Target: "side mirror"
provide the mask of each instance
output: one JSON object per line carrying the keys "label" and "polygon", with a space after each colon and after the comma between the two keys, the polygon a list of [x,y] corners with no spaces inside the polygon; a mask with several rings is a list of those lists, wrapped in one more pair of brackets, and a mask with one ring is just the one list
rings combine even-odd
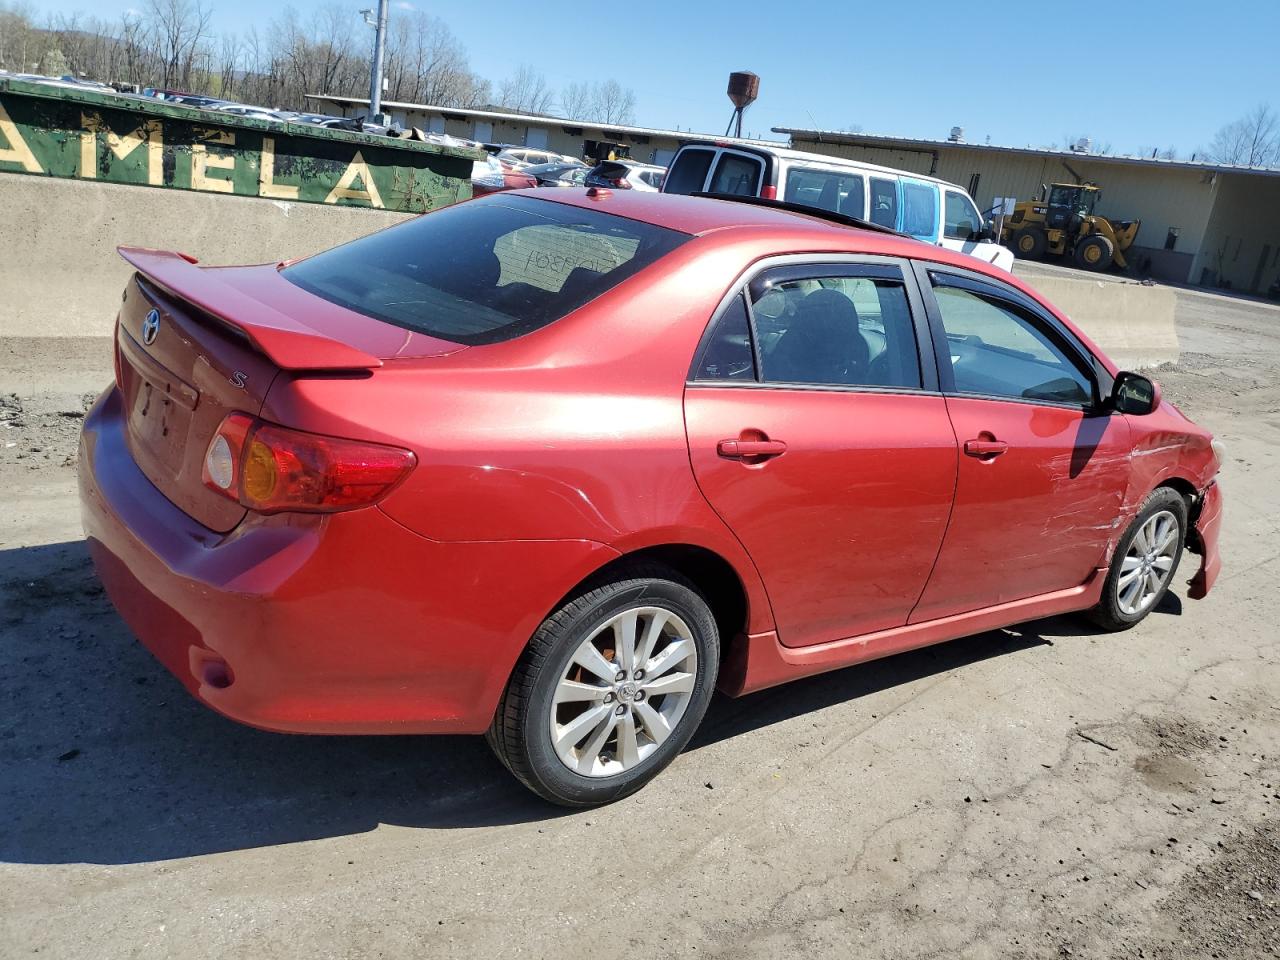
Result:
{"label": "side mirror", "polygon": [[972,239],[978,242],[993,242],[997,239],[995,233],[993,222],[989,220],[984,222],[982,226],[977,232],[972,235]]}
{"label": "side mirror", "polygon": [[1119,373],[1115,379],[1110,400],[1111,407],[1121,413],[1138,416],[1148,415],[1156,410],[1161,403],[1162,395],[1159,385],[1154,380],[1136,373],[1127,371]]}

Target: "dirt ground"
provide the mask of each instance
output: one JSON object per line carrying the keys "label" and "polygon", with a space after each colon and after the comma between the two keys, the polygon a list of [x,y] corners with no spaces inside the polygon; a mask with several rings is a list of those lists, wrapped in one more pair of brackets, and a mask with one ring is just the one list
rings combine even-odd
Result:
{"label": "dirt ground", "polygon": [[543,806],[504,773],[478,738],[293,738],[241,728],[197,706],[131,637],[98,588],[80,536],[74,483],[76,434],[86,402],[112,375],[105,341],[0,341],[0,957],[153,957],[604,956],[1102,958],[1280,957],[1280,597],[1279,593],[1280,308],[1189,292],[1179,295],[1183,361],[1158,373],[1168,395],[1227,442],[1224,575],[1207,601],[1185,600],[1188,556],[1176,592],[1136,631],[1102,636],[1074,617],[1035,621],[735,700],[717,699],[689,751],[640,795],[599,811],[567,813]]}

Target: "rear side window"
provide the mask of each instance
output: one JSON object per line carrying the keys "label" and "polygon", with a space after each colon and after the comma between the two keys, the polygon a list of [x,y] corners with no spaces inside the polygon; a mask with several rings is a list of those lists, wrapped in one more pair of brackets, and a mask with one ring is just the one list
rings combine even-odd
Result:
{"label": "rear side window", "polygon": [[694,372],[694,380],[701,381],[738,380],[754,381],[756,376],[748,315],[743,296],[740,292],[727,305],[721,316],[717,319]]}
{"label": "rear side window", "polygon": [[786,202],[808,205],[862,219],[866,217],[864,179],[861,175],[835,171],[799,168],[793,167],[786,174],[785,197]]}
{"label": "rear side window", "polygon": [[895,180],[872,178],[870,182],[871,186],[871,200],[869,218],[872,222],[897,230],[897,184]]}
{"label": "rear side window", "polygon": [[729,152],[725,152],[720,155],[708,192],[734,195],[753,196],[758,193],[760,175],[763,168],[761,161],[755,158]]}
{"label": "rear side window", "polygon": [[932,185],[904,180],[902,184],[904,213],[902,231],[916,238],[932,240],[938,237],[938,189]]}
{"label": "rear side window", "polygon": [[701,149],[684,149],[679,152],[667,175],[663,192],[686,195],[703,191],[714,154],[713,150]]}
{"label": "rear side window", "polygon": [[282,276],[302,289],[344,307],[403,328],[463,344],[486,344],[504,341],[550,324],[642,270],[686,241],[687,234],[603,213],[525,197],[496,197],[446,208],[325,252],[282,269]]}
{"label": "rear side window", "polygon": [[752,308],[757,346],[761,360],[761,378],[764,382],[917,389],[922,386],[917,343],[911,314],[900,272],[867,268],[867,275],[851,274],[752,284],[754,297]]}

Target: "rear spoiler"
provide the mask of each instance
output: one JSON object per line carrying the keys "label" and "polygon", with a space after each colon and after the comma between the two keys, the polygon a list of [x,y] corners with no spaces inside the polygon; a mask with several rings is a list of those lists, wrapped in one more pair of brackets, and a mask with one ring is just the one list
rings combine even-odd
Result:
{"label": "rear spoiler", "polygon": [[198,266],[186,256],[175,252],[120,246],[117,252],[141,274],[167,291],[244,334],[255,347],[283,370],[343,370],[377,368],[383,361],[357,348],[327,336],[222,282],[216,272]]}

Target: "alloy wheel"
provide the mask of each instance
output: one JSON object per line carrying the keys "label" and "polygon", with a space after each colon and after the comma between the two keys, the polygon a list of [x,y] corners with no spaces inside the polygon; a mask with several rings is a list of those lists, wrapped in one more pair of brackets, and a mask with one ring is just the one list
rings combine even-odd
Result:
{"label": "alloy wheel", "polygon": [[1135,534],[1122,561],[1116,584],[1118,606],[1125,615],[1134,616],[1146,611],[1154,602],[1172,574],[1177,552],[1180,529],[1178,519],[1171,511],[1163,510],[1154,514],[1141,525]]}
{"label": "alloy wheel", "polygon": [[697,679],[698,653],[688,624],[670,610],[644,605],[620,611],[594,630],[575,650],[555,688],[549,721],[551,741],[559,760],[574,773],[591,777],[609,777],[632,769],[652,755],[673,732],[689,706]]}

